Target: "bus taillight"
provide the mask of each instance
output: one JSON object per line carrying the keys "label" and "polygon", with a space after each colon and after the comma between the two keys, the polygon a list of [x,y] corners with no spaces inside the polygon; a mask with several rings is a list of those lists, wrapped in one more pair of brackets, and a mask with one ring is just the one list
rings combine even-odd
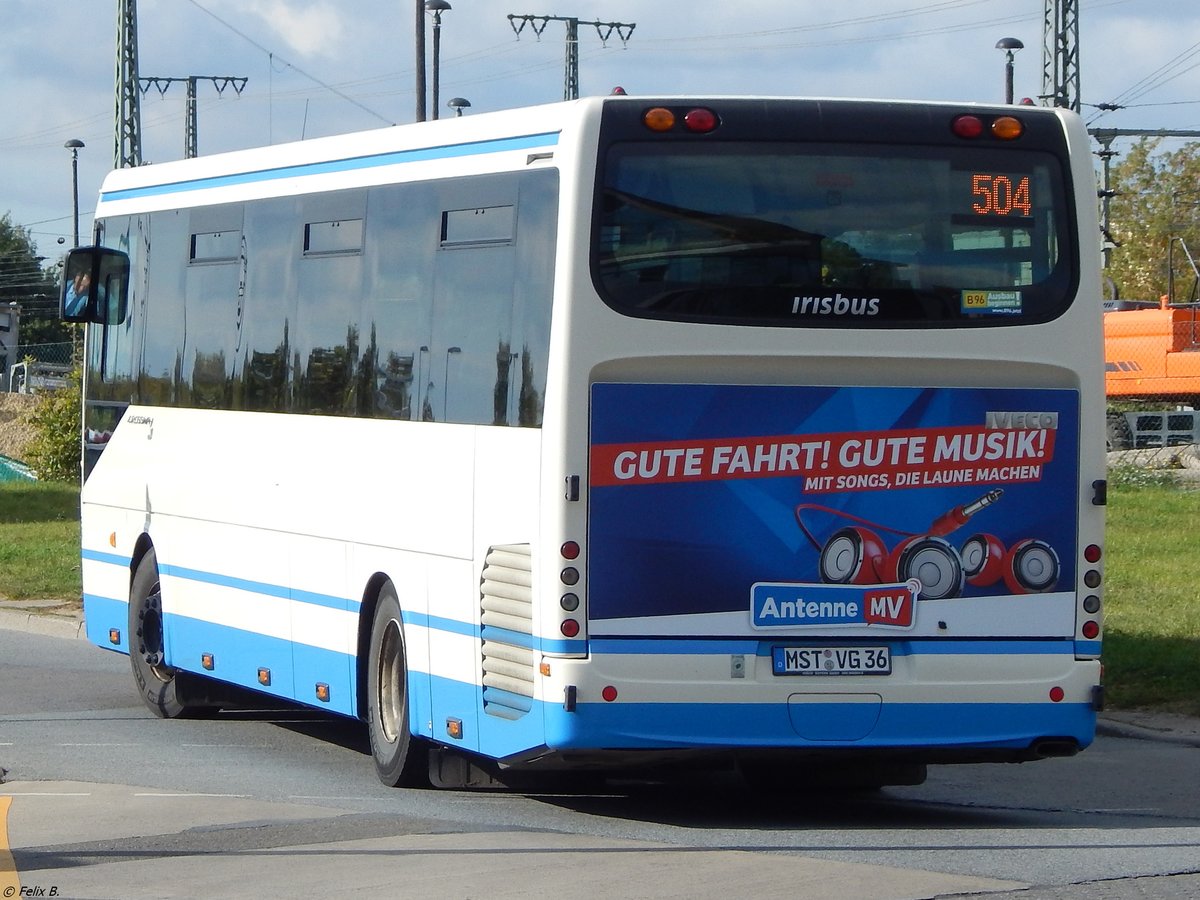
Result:
{"label": "bus taillight", "polygon": [[643,122],[650,130],[658,132],[664,132],[669,130],[674,127],[676,119],[674,114],[671,110],[661,107],[655,107],[645,112],[643,116]]}
{"label": "bus taillight", "polygon": [[984,132],[984,126],[983,122],[979,117],[972,115],[962,115],[955,118],[952,123],[952,132],[959,137],[970,139],[979,137]]}
{"label": "bus taillight", "polygon": [[1003,140],[1013,140],[1020,137],[1024,132],[1024,124],[1018,119],[1011,116],[1001,116],[993,121],[991,127],[992,134],[997,138]]}
{"label": "bus taillight", "polygon": [[651,130],[660,133],[672,130],[681,122],[685,130],[698,134],[706,134],[715,130],[720,124],[720,118],[713,110],[703,107],[696,107],[679,116],[673,110],[663,107],[655,107],[644,111],[642,120],[644,125]]}
{"label": "bus taillight", "polygon": [[685,114],[683,121],[686,128],[692,132],[701,133],[708,133],[716,129],[719,123],[718,117],[712,110],[705,108],[695,108]]}
{"label": "bus taillight", "polygon": [[973,114],[964,114],[954,118],[951,123],[951,130],[958,137],[968,139],[976,139],[988,132],[996,139],[1007,141],[1014,140],[1022,136],[1025,130],[1024,123],[1016,117],[1004,115],[991,119],[990,124],[985,123],[985,119]]}

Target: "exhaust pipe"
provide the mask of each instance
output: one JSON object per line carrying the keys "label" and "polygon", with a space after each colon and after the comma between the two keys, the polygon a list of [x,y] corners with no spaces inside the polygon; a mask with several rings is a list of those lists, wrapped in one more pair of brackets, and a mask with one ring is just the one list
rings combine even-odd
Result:
{"label": "exhaust pipe", "polygon": [[1030,748],[1036,758],[1058,758],[1075,756],[1080,750],[1078,743],[1074,740],[1062,738],[1037,740]]}

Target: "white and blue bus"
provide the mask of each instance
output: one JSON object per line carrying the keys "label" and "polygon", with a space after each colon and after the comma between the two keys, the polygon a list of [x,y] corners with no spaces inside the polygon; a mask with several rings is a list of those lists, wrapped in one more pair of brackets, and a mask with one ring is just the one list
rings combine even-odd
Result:
{"label": "white and blue bus", "polygon": [[97,645],[128,654],[143,700],[161,717],[223,705],[244,688],[366,721],[378,775],[389,785],[454,781],[445,773],[727,763],[770,785],[844,776],[861,783],[917,783],[928,764],[1070,755],[1091,743],[1103,694],[1100,668],[1105,487],[1103,365],[1095,184],[1085,129],[1070,112],[1028,107],[840,100],[616,96],[418,124],[112,172],[100,191],[93,246],[69,256],[63,314],[87,323],[81,549],[87,634]]}

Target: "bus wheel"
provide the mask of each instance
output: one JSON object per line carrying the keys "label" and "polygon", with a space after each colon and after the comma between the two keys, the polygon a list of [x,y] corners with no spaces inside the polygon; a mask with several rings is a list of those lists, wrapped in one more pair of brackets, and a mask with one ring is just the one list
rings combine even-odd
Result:
{"label": "bus wheel", "polygon": [[377,774],[384,784],[393,787],[414,787],[428,784],[427,749],[421,739],[411,734],[409,723],[409,699],[407,687],[407,669],[400,607],[394,587],[389,581],[381,590],[373,620],[368,661],[368,731]]}
{"label": "bus wheel", "polygon": [[164,632],[160,584],[155,551],[151,548],[139,562],[132,580],[130,592],[128,633],[130,638],[130,656],[132,672],[143,701],[158,717],[175,718],[193,714],[196,710],[182,701],[179,691],[178,671],[164,664],[165,654]]}

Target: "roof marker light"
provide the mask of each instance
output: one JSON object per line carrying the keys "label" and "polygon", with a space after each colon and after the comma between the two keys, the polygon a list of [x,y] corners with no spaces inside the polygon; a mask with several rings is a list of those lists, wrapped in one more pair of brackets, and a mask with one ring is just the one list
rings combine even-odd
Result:
{"label": "roof marker light", "polygon": [[971,139],[979,137],[983,133],[984,127],[982,120],[978,117],[973,115],[960,115],[954,119],[951,125],[952,132],[959,137]]}
{"label": "roof marker light", "polygon": [[1011,116],[1001,116],[992,122],[991,129],[993,136],[1002,140],[1012,140],[1020,137],[1024,132],[1024,124],[1018,119]]}
{"label": "roof marker light", "polygon": [[661,107],[656,107],[648,110],[643,114],[643,123],[650,129],[657,132],[664,132],[669,130],[675,126],[675,115],[671,110]]}
{"label": "roof marker light", "polygon": [[683,120],[686,128],[690,131],[697,133],[709,133],[716,129],[719,123],[717,115],[711,110],[704,108],[695,108],[686,113]]}

